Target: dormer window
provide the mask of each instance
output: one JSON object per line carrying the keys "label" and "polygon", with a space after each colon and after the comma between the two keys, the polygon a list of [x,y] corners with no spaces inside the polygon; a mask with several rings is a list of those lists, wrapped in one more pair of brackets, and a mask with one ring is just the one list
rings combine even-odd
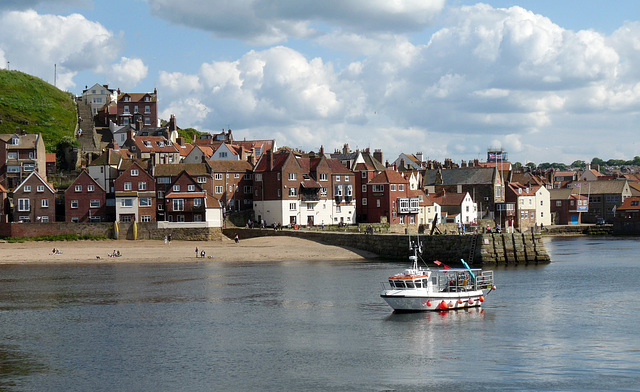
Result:
{"label": "dormer window", "polygon": [[131,176],[138,176],[139,174],[139,173],[138,169],[132,169],[131,172]]}
{"label": "dormer window", "polygon": [[20,144],[20,140],[19,137],[15,136],[13,138],[12,136],[11,144],[14,145],[18,145]]}
{"label": "dormer window", "polygon": [[144,141],[144,144],[145,146],[150,148],[151,146],[152,148],[152,145],[150,141]]}

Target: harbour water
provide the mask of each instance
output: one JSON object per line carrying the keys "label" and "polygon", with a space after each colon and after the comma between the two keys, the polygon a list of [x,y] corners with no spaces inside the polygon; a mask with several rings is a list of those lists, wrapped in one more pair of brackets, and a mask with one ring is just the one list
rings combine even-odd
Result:
{"label": "harbour water", "polygon": [[321,262],[295,261],[260,263],[109,264],[95,265],[0,265],[0,391],[270,391],[274,390],[307,391],[419,391],[425,390],[480,391],[496,390],[571,391],[640,390],[640,264],[637,239],[583,238],[544,239],[553,262],[545,266],[495,268],[497,291],[490,293],[481,310],[440,313],[394,314],[379,296],[382,281],[407,265],[387,262]]}

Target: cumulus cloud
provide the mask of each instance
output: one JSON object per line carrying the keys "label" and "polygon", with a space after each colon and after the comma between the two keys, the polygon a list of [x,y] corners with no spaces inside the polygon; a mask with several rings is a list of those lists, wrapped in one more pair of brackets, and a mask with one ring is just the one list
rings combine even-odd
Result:
{"label": "cumulus cloud", "polygon": [[153,15],[170,21],[174,23],[209,31],[219,37],[243,40],[263,45],[276,44],[284,41],[288,38],[308,38],[320,33],[317,26],[323,24],[337,27],[349,31],[360,31],[397,32],[418,31],[431,23],[444,7],[445,0],[422,1],[418,0],[400,0],[396,1],[376,0],[348,0],[337,2],[328,2],[312,0],[198,0],[187,3],[176,2],[171,0],[147,0]]}
{"label": "cumulus cloud", "polygon": [[33,74],[53,83],[54,65],[57,64],[57,86],[64,90],[74,86],[73,77],[77,72],[84,70],[100,70],[103,63],[111,61],[121,45],[119,40],[99,23],[92,22],[77,13],[67,16],[41,15],[32,10],[22,11],[13,11],[0,14],[0,48],[4,51],[6,60],[11,62],[11,68]]}
{"label": "cumulus cloud", "polygon": [[111,83],[118,85],[122,88],[132,88],[148,75],[148,68],[141,59],[122,57],[118,63],[115,63],[110,66],[107,71],[107,75]]}

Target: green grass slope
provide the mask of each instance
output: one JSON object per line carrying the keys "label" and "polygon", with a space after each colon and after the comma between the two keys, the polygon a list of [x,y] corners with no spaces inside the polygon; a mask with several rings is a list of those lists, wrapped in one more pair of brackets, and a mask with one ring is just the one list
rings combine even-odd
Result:
{"label": "green grass slope", "polygon": [[0,70],[0,133],[5,134],[14,133],[19,128],[29,133],[38,133],[42,134],[48,152],[54,152],[57,144],[64,136],[73,137],[77,119],[76,105],[71,94],[63,91],[36,77],[17,71]]}

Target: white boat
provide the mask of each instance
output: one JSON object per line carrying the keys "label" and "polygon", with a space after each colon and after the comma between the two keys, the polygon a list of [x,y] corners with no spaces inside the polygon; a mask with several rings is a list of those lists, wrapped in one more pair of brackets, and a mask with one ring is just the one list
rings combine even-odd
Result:
{"label": "white boat", "polygon": [[467,268],[453,268],[431,269],[424,263],[426,268],[419,266],[418,261],[419,257],[422,252],[420,242],[409,243],[414,253],[409,257],[412,267],[388,278],[388,282],[384,282],[381,296],[395,311],[402,312],[431,311],[444,311],[476,307],[480,307],[488,293],[496,289],[494,285],[493,271],[485,271],[468,267],[467,263],[461,260]]}

